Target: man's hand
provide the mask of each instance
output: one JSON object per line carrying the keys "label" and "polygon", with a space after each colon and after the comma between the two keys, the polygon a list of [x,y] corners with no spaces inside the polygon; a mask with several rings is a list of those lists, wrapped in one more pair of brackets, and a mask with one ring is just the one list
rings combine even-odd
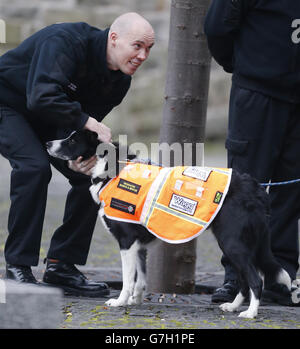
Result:
{"label": "man's hand", "polygon": [[112,139],[112,136],[110,128],[109,128],[102,123],[99,122],[95,119],[91,117],[89,117],[84,127],[84,129],[88,129],[88,130],[96,132],[98,135],[98,139],[105,143],[111,143]]}
{"label": "man's hand", "polygon": [[92,172],[92,168],[96,165],[97,160],[97,156],[95,154],[94,156],[90,158],[83,161],[81,156],[79,157],[75,160],[69,160],[68,163],[69,168],[76,172],[78,172],[86,175],[91,176]]}

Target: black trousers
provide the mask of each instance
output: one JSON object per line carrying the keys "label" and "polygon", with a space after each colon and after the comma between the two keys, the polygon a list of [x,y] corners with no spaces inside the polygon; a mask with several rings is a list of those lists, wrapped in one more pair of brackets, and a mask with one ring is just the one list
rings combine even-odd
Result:
{"label": "black trousers", "polygon": [[38,265],[41,238],[46,205],[48,184],[51,178],[51,170],[50,163],[68,179],[71,186],[66,201],[63,223],[53,234],[48,253],[48,257],[62,260],[68,263],[85,265],[97,217],[98,206],[94,203],[89,192],[90,180],[88,176],[70,170],[65,161],[50,157],[45,149],[44,141],[21,114],[5,106],[0,106],[0,154],[9,160],[12,168],[10,197],[11,203],[8,220],[8,236],[5,246],[5,258],[7,263],[32,266]]}
{"label": "black trousers", "polygon": [[[300,178],[300,104],[291,104],[233,85],[230,98],[228,137],[226,141],[226,146],[228,153],[228,166],[242,172],[248,173],[254,177],[260,182],[277,182],[291,180]],[[270,187],[269,193],[271,209],[270,225],[272,250],[276,258],[287,271],[293,280],[295,279],[299,264],[299,231],[298,226],[300,215],[300,184]],[[236,279],[235,273],[224,255],[221,261],[225,268],[225,279]]]}

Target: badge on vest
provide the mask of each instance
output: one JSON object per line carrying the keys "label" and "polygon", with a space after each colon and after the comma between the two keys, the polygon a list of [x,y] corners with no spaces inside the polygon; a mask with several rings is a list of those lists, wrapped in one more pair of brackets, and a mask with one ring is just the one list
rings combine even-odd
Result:
{"label": "badge on vest", "polygon": [[138,194],[140,190],[141,187],[142,186],[135,183],[125,180],[121,178],[119,182],[117,187],[119,188],[135,194]]}
{"label": "badge on vest", "polygon": [[222,192],[218,191],[217,190],[215,197],[213,201],[215,204],[219,204],[222,198],[223,194]]}
{"label": "badge on vest", "polygon": [[169,207],[173,209],[193,216],[195,212],[198,202],[180,195],[174,194],[173,194],[169,204]]}
{"label": "badge on vest", "polygon": [[202,181],[206,182],[208,180],[209,176],[212,171],[211,169],[202,167],[187,167],[183,172],[182,174],[186,176],[201,180]]}
{"label": "badge on vest", "polygon": [[110,207],[116,209],[120,211],[134,215],[135,214],[136,206],[130,203],[114,198],[111,199]]}

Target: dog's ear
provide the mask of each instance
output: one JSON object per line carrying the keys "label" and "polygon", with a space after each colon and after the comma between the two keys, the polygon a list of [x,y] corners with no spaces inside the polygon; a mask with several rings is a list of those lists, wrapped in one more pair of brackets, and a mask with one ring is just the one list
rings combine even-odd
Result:
{"label": "dog's ear", "polygon": [[85,131],[87,131],[86,133],[88,141],[90,144],[94,145],[96,144],[97,146],[100,142],[100,140],[98,138],[98,134],[96,132],[88,130]]}
{"label": "dog's ear", "polygon": [[136,159],[137,155],[136,154],[128,153],[127,159],[129,160],[133,160]]}
{"label": "dog's ear", "polygon": [[127,158],[128,160],[132,160],[136,159],[138,155],[135,153],[128,147],[127,150]]}

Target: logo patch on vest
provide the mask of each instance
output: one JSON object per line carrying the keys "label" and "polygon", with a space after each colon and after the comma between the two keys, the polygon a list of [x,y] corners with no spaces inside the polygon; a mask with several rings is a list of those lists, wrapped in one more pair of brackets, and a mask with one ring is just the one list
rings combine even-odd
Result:
{"label": "logo patch on vest", "polygon": [[186,176],[201,180],[202,181],[206,182],[208,180],[209,176],[212,171],[211,169],[207,169],[202,167],[187,167],[183,172],[182,174]]}
{"label": "logo patch on vest", "polygon": [[117,187],[119,188],[135,194],[138,194],[140,190],[141,187],[142,186],[135,183],[122,179],[120,179],[120,180]]}
{"label": "logo patch on vest", "polygon": [[222,192],[217,191],[215,197],[213,201],[214,203],[219,204],[222,198],[223,194]]}
{"label": "logo patch on vest", "polygon": [[185,213],[189,215],[194,215],[197,205],[197,201],[175,194],[173,194],[171,200],[169,204],[169,207],[175,210]]}
{"label": "logo patch on vest", "polygon": [[121,211],[124,212],[134,215],[135,214],[136,206],[130,203],[114,198],[111,199],[110,207]]}

